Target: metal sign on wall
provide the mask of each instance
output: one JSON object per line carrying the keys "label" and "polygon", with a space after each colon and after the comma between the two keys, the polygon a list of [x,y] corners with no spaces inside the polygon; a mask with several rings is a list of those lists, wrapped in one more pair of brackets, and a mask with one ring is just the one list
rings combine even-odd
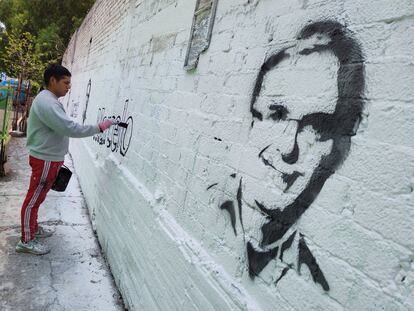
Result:
{"label": "metal sign on wall", "polygon": [[216,12],[217,4],[218,0],[197,0],[188,46],[185,60],[184,67],[186,70],[190,70],[196,68],[200,54],[207,49],[210,43],[211,36]]}

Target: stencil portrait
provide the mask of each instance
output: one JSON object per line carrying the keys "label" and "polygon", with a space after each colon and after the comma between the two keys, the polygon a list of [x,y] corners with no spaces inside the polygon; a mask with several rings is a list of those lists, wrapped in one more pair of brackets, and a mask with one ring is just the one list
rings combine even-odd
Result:
{"label": "stencil portrait", "polygon": [[[218,203],[223,213],[229,215],[234,234],[238,234],[237,226],[243,233],[249,274],[252,279],[260,275],[264,268],[274,259],[285,263],[285,267],[278,277],[276,283],[292,268],[300,272],[302,264],[307,266],[314,282],[319,283],[325,291],[330,290],[326,277],[319,266],[297,224],[301,217],[315,201],[327,180],[335,173],[348,156],[352,138],[356,133],[360,123],[364,104],[363,98],[364,86],[364,61],[360,45],[350,32],[342,25],[334,21],[319,21],[307,25],[301,30],[293,43],[273,53],[265,60],[258,73],[253,85],[250,103],[251,124],[243,158],[246,163],[255,163],[254,168],[240,167],[231,177],[237,186],[233,197]],[[294,244],[297,248],[296,262],[286,263],[283,258],[285,250],[291,249]],[[220,181],[208,187],[208,191],[220,188]]]}

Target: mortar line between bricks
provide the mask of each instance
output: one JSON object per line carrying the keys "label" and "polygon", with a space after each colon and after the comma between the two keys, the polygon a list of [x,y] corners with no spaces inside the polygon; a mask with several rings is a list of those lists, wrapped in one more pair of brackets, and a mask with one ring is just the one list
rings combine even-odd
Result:
{"label": "mortar line between bricks", "polygon": [[[346,311],[340,302],[335,298],[330,295],[330,292],[327,292],[326,295],[327,298],[328,296],[328,299],[332,300],[332,301],[334,305],[337,304],[339,304],[335,306],[340,308],[340,311],[341,310]],[[301,278],[299,278],[300,281],[306,284],[308,284],[305,279]],[[309,282],[313,285],[316,283]],[[294,310],[301,311],[302,311],[301,309],[297,310],[297,309]],[[334,309],[336,310],[334,311],[338,311],[339,309]]]}
{"label": "mortar line between bricks", "polygon": [[410,107],[410,104],[412,104],[412,98],[407,99],[403,99],[394,97],[367,97],[367,101],[368,101],[372,102],[369,104],[376,103],[403,103],[409,105],[406,107]]}
{"label": "mortar line between bricks", "polygon": [[[371,232],[378,235],[382,238],[382,240],[393,245],[403,249],[405,251],[413,253],[411,252],[413,252],[408,246],[402,245],[389,238],[384,237],[381,233],[376,230],[369,229],[362,225],[357,221],[353,221],[354,224],[362,229],[362,230]],[[328,212],[332,214],[334,213],[330,212]]]}
{"label": "mortar line between bricks", "polygon": [[[367,231],[371,233],[376,234],[384,241],[401,248],[405,251],[412,252],[410,253],[414,252],[409,248],[394,241],[390,239],[385,237],[381,234],[375,230],[369,229],[362,225],[357,221],[350,219],[349,220],[357,226],[364,231]],[[337,216],[341,216],[341,214],[336,214],[330,211],[325,209],[321,206],[317,204],[315,204],[313,205],[327,212],[332,215]]]}
{"label": "mortar line between bricks", "polygon": [[[367,142],[376,142],[376,144],[372,144],[381,147],[381,146],[386,147],[396,147],[403,152],[409,155],[414,155],[414,151],[412,147],[408,147],[403,145],[393,144],[383,142],[374,138],[369,138],[371,139],[366,139]],[[360,141],[363,141],[361,140],[363,139],[359,140]]]}
{"label": "mortar line between bricks", "polygon": [[267,286],[263,289],[265,289],[267,293],[268,293],[271,295],[275,295],[279,298],[283,300],[292,310],[297,311],[302,311],[297,309],[292,305],[291,304],[283,295],[283,294],[278,291],[276,286],[273,288],[270,287],[268,283],[262,277],[258,276],[255,276],[259,279]]}
{"label": "mortar line between bricks", "polygon": [[[359,185],[360,187],[366,191],[368,191],[371,193],[382,193],[382,191],[375,191],[368,189],[363,185],[367,184],[356,179],[354,179],[348,176],[341,174],[339,170],[338,172],[335,173],[335,176],[340,176],[341,178],[345,178],[353,184],[355,185]],[[388,193],[391,195],[410,195],[407,193],[394,193],[390,190],[392,189],[385,189],[390,192]],[[381,185],[386,185],[387,187],[387,184],[383,183],[381,183]]]}
{"label": "mortar line between bricks", "polygon": [[341,262],[346,265],[357,273],[364,277],[365,277],[365,279],[371,283],[371,286],[375,287],[377,291],[378,291],[384,294],[390,298],[395,302],[395,301],[401,304],[402,304],[402,300],[401,302],[398,297],[395,297],[391,295],[384,291],[379,282],[368,275],[364,272],[360,270],[350,263],[336,255],[330,252],[330,251],[323,248],[311,238],[307,237],[308,240],[312,241],[312,247],[316,246],[316,247],[321,254],[325,253],[328,257],[330,256]]}
{"label": "mortar line between bricks", "polygon": [[[342,174],[341,175],[339,171],[335,173],[335,179],[336,177],[339,181],[349,183],[356,185],[355,188],[363,189],[364,191],[369,193],[373,195],[384,194],[380,191],[376,191],[368,189],[363,186],[366,183],[361,182],[358,180],[353,179],[350,177]],[[396,202],[394,201],[398,202],[401,200],[397,200],[392,197],[388,196],[387,195],[387,199]],[[407,193],[395,194],[393,193],[393,195],[411,195]]]}
{"label": "mortar line between bricks", "polygon": [[372,56],[365,61],[365,65],[396,65],[400,64],[401,65],[409,66],[413,66],[412,60],[412,56],[408,54],[391,54],[386,56],[380,55]]}
{"label": "mortar line between bricks", "polygon": [[378,103],[383,105],[386,104],[394,103],[398,104],[402,104],[405,105],[401,107],[411,108],[412,104],[414,98],[406,99],[385,99],[381,97],[382,98],[368,97],[370,98],[366,98],[366,103],[371,105],[375,104],[379,104]]}
{"label": "mortar line between bricks", "polygon": [[[291,304],[280,292],[276,292],[276,295],[282,299],[287,305],[288,306],[293,310],[296,311],[301,311],[297,309],[292,305]],[[266,289],[268,291],[270,290],[267,286]],[[272,291],[271,294],[274,294]],[[276,290],[276,287],[275,288]]]}
{"label": "mortar line between bricks", "polygon": [[369,23],[362,24],[362,23],[357,24],[353,24],[349,25],[349,28],[352,29],[355,27],[360,27],[365,28],[370,26],[381,25],[385,24],[390,25],[391,23],[405,21],[405,20],[414,19],[414,14],[409,14],[405,15],[402,15],[398,17],[386,19],[381,19],[369,22]]}
{"label": "mortar line between bricks", "polygon": [[[329,300],[332,300],[332,302],[335,306],[336,307],[340,309],[335,309],[335,311],[341,310],[346,311],[340,302],[335,298],[329,295],[329,291],[326,295],[326,298],[327,296]],[[302,311],[302,309],[298,309],[294,306],[291,305],[287,300],[281,293],[277,292],[278,296],[282,299],[290,306],[296,311]],[[309,282],[302,278],[298,278],[298,282],[301,282],[307,285],[310,283],[312,286],[316,283],[313,283]],[[269,287],[266,287],[266,290],[271,293],[269,294],[274,294],[270,289]],[[263,279],[262,281],[266,284],[266,283]],[[277,289],[277,287],[274,288]]]}

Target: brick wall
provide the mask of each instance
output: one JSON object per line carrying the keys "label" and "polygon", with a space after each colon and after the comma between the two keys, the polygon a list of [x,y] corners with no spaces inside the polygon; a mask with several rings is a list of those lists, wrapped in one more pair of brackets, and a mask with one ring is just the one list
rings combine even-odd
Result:
{"label": "brick wall", "polygon": [[413,201],[414,173],[413,105],[414,95],[414,2],[407,0],[388,1],[252,0],[219,1],[209,49],[201,55],[197,68],[189,73],[183,69],[195,4],[189,0],[140,1],[98,0],[69,44],[63,62],[72,72],[72,89],[64,100],[68,112],[77,122],[94,123],[107,117],[127,122],[127,128],[115,127],[103,135],[71,141],[71,152],[98,236],[127,305],[132,310],[365,310],[414,310],[414,206]]}

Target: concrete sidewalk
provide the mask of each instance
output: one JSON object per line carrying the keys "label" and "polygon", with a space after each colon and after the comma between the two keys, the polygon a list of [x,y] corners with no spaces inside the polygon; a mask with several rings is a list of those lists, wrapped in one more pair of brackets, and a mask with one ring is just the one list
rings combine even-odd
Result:
{"label": "concrete sidewalk", "polygon": [[[96,310],[103,311],[124,310],[123,304],[101,252],[98,243],[91,226],[87,209],[75,174],[73,175],[67,191],[63,193],[51,191],[39,211],[39,223],[47,227],[56,229],[55,235],[45,240],[52,249],[51,253],[43,256],[15,253],[15,246],[20,237],[20,210],[28,185],[31,171],[28,162],[28,156],[25,146],[26,138],[13,138],[9,145],[9,157],[11,172],[8,177],[0,178],[0,310],[5,311],[42,310],[40,311],[81,310],[89,311]],[[68,157],[64,163],[69,167],[73,165]]]}

